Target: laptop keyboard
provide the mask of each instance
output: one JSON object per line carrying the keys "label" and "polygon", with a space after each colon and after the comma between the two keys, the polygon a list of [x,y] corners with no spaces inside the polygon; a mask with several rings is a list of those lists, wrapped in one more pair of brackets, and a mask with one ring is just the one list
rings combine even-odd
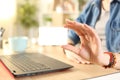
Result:
{"label": "laptop keyboard", "polygon": [[13,64],[23,71],[26,72],[30,71],[43,70],[50,69],[50,67],[46,65],[41,63],[37,63],[29,59],[28,57],[24,56],[17,57],[15,56],[5,56],[5,58],[11,62]]}

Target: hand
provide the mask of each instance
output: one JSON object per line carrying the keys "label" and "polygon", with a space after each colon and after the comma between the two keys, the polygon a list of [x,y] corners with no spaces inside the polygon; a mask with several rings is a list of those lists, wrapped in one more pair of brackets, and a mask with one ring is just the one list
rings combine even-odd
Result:
{"label": "hand", "polygon": [[85,64],[90,64],[90,62],[82,58],[81,59],[81,55],[80,57],[79,55],[72,52],[68,50],[65,50],[64,48],[64,52],[67,58],[72,61],[75,62]]}
{"label": "hand", "polygon": [[81,44],[79,48],[77,48],[74,46],[70,45],[66,45],[62,46],[63,48],[71,51],[75,53],[84,59],[91,62],[100,64],[104,62],[100,59],[102,59],[104,55],[101,47],[101,42],[98,36],[95,32],[94,29],[93,29],[89,26],[88,25],[79,23],[74,21],[66,20],[66,24],[64,26],[65,28],[69,28],[74,30],[79,36],[81,40]]}
{"label": "hand", "polygon": [[[64,49],[63,50],[64,52],[66,57],[70,60],[74,62],[85,64],[90,64],[90,62],[84,59],[80,56],[79,55],[72,52],[68,50]],[[75,44],[71,41],[73,40],[68,39],[67,43],[69,43],[66,45],[70,46]],[[79,47],[80,44],[76,44],[75,47]]]}

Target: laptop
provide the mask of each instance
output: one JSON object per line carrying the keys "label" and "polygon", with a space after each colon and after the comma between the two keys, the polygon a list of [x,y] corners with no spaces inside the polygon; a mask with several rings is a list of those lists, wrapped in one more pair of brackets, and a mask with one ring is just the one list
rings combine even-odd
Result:
{"label": "laptop", "polygon": [[55,59],[39,53],[32,53],[22,52],[24,53],[20,53],[12,55],[4,55],[0,56],[1,61],[4,63],[4,64],[10,71],[15,77],[28,76],[39,74],[47,73],[52,72],[63,70],[68,69],[73,67],[73,66],[60,61]]}

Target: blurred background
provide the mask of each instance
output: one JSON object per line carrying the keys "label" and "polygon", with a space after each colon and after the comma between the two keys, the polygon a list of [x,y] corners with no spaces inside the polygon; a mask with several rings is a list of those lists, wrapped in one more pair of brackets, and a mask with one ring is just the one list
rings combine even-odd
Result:
{"label": "blurred background", "polygon": [[[38,41],[39,43],[40,39],[40,35],[46,37],[41,37],[43,38],[48,37],[46,36],[50,37],[49,35],[45,35],[45,33],[52,33],[50,36],[55,37],[57,35],[58,35],[60,36],[65,34],[61,34],[60,35],[60,31],[58,34],[56,34],[56,33],[60,30],[62,31],[62,33],[66,32],[66,30],[61,29],[57,30],[59,29],[55,29],[56,27],[63,28],[64,23],[66,18],[74,20],[77,18],[81,11],[84,6],[84,4],[88,1],[86,0],[0,0],[0,27],[3,27],[5,30],[3,37],[3,39],[6,39],[10,37],[17,36],[28,36],[34,43]],[[41,30],[42,27],[42,32],[40,32]],[[54,30],[49,30],[49,29],[53,29]],[[51,35],[54,34],[55,34],[54,36]],[[46,31],[48,32],[43,32]],[[56,38],[58,38],[57,36]],[[43,29],[44,28],[46,29]]]}

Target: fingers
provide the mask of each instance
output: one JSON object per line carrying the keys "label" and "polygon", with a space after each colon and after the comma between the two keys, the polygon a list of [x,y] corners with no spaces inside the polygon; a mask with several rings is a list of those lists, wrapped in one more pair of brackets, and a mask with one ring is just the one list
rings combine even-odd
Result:
{"label": "fingers", "polygon": [[66,24],[63,26],[66,28],[70,28],[74,25],[74,21],[72,21],[68,19],[66,19]]}
{"label": "fingers", "polygon": [[67,19],[66,22],[65,27],[70,28],[74,30],[80,35],[81,35],[81,34],[85,36],[86,35],[95,35],[95,31],[89,26],[88,25],[77,22],[73,21]]}
{"label": "fingers", "polygon": [[71,51],[65,50],[66,56],[68,59],[78,63],[80,63],[79,59],[76,58],[75,53],[73,56],[73,53]]}
{"label": "fingers", "polygon": [[78,63],[86,64],[90,64],[90,62],[83,59],[78,55],[70,51],[66,50],[65,49],[66,56],[68,59]]}
{"label": "fingers", "polygon": [[79,56],[87,60],[91,59],[90,58],[90,57],[89,53],[86,51],[86,47],[85,47],[81,44],[80,48],[74,47],[76,46],[68,45],[63,45],[62,48],[66,50],[70,51]]}
{"label": "fingers", "polygon": [[66,28],[69,28],[75,30],[76,31],[78,35],[83,36],[85,35],[85,31],[80,27],[84,25],[83,24],[73,21],[67,19],[66,22],[67,23],[63,26]]}
{"label": "fingers", "polygon": [[74,53],[79,54],[80,50],[80,49],[74,46],[70,45],[63,45],[62,48],[70,51]]}
{"label": "fingers", "polygon": [[[75,21],[72,21],[68,19],[66,19],[66,27],[65,25],[64,27],[70,28],[69,27],[72,25],[76,24],[75,23]],[[71,25],[69,26],[67,26],[67,25]]]}
{"label": "fingers", "polygon": [[86,24],[84,24],[84,27],[87,32],[87,34],[92,42],[93,41],[96,40],[94,41],[99,40],[99,38],[94,29],[93,29]]}
{"label": "fingers", "polygon": [[91,28],[91,27],[86,24],[85,23],[83,28],[87,31],[86,32],[88,35],[94,37],[92,36],[96,36],[93,38],[98,38],[98,36],[95,31],[95,30]]}
{"label": "fingers", "polygon": [[96,34],[95,30],[90,27],[86,24],[84,24],[84,27],[87,32],[88,35],[92,37],[90,37],[92,40],[93,42],[94,40],[98,42],[97,43],[101,44],[99,43],[101,43],[99,36]]}

